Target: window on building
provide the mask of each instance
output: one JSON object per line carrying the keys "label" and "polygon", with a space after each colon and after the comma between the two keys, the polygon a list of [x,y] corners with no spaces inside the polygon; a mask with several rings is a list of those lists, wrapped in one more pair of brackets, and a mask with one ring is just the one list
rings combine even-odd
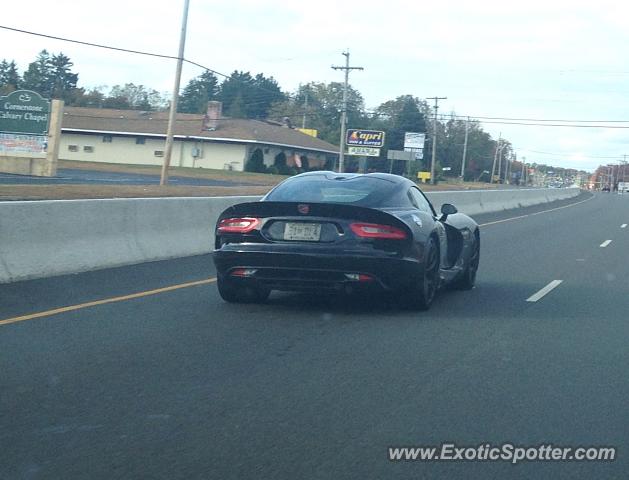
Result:
{"label": "window on building", "polygon": [[155,150],[157,151],[154,151],[154,156],[159,157],[163,157],[164,155],[164,151],[159,150]]}
{"label": "window on building", "polygon": [[84,146],[83,149],[84,152],[89,153],[93,153],[94,149],[94,147],[92,146]]}
{"label": "window on building", "polygon": [[112,143],[113,137],[112,135],[104,135],[102,138],[102,142],[105,143]]}
{"label": "window on building", "polygon": [[68,150],[71,152],[78,152],[78,145],[68,145]]}
{"label": "window on building", "polygon": [[146,140],[145,137],[136,137],[135,141],[136,145],[144,145]]}

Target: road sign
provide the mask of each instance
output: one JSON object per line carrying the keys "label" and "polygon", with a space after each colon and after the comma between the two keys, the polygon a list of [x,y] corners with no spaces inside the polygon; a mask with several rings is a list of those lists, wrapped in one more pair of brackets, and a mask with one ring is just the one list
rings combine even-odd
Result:
{"label": "road sign", "polygon": [[50,101],[42,97],[36,92],[25,90],[17,90],[4,97],[0,97],[0,132],[5,133],[40,135],[47,135],[50,117]]}
{"label": "road sign", "polygon": [[415,158],[415,160],[423,160],[424,156],[423,153],[423,149],[405,148],[404,150],[408,152],[414,152]]}
{"label": "road sign", "polygon": [[365,147],[355,146],[349,146],[348,148],[347,155],[362,156],[378,157],[380,154],[380,149],[378,148]]}
{"label": "road sign", "polygon": [[387,157],[387,159],[391,160],[412,161],[414,157],[414,156],[413,152],[408,151],[392,150],[388,150]]}
{"label": "road sign", "polygon": [[383,131],[365,130],[351,129],[347,131],[346,142],[347,146],[352,146],[371,147],[380,148],[384,146],[385,132]]}
{"label": "road sign", "polygon": [[425,133],[407,132],[406,131],[404,141],[404,146],[405,150],[408,149],[418,149],[423,150],[425,142]]}
{"label": "road sign", "polygon": [[451,169],[451,167],[444,167],[443,166],[442,171],[450,171]]}
{"label": "road sign", "polygon": [[431,173],[428,171],[421,171],[417,173],[417,177],[421,180],[425,182],[431,178]]}

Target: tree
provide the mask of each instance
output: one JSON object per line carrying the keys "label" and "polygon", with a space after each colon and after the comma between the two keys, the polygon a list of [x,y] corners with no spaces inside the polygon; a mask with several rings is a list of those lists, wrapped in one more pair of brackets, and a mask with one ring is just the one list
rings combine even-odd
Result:
{"label": "tree", "polygon": [[132,83],[128,83],[123,86],[117,85],[111,88],[109,95],[104,100],[102,105],[106,108],[131,109],[145,110],[147,111],[156,110],[163,107],[165,103],[163,97],[156,90],[147,88],[143,85],[136,85]]}
{"label": "tree", "polygon": [[247,108],[247,112],[251,118],[266,118],[271,105],[276,102],[284,100],[286,98],[279,85],[273,77],[266,77],[262,74],[257,74],[254,79],[253,86],[253,90],[250,95],[251,103]]}
{"label": "tree", "polygon": [[53,72],[52,59],[49,53],[44,48],[38,55],[35,61],[29,64],[27,71],[23,75],[23,79],[22,88],[23,88],[35,91],[48,98],[52,93],[54,83],[52,75]]}
{"label": "tree", "polygon": [[105,95],[103,92],[104,86],[99,86],[97,87],[93,87],[87,91],[82,88],[75,89],[72,93],[72,98],[69,99],[68,104],[73,106],[99,108],[103,108],[105,101]]}
{"label": "tree", "polygon": [[258,74],[253,78],[249,72],[244,72],[234,71],[231,76],[222,83],[218,95],[218,99],[223,102],[224,108],[227,115],[236,118],[266,118],[272,106],[275,102],[282,101],[286,98],[275,79]]}
{"label": "tree", "polygon": [[247,162],[245,167],[245,171],[252,172],[264,173],[266,171],[266,167],[264,164],[264,156],[262,150],[258,147],[253,153],[250,158]]}
{"label": "tree", "polygon": [[396,99],[398,110],[394,114],[388,133],[389,148],[401,150],[404,148],[404,140],[406,132],[413,132],[426,133],[426,124],[424,116],[418,108],[417,99],[410,95],[406,95]]}
{"label": "tree", "polygon": [[0,61],[0,95],[6,95],[11,92],[17,90],[20,84],[20,76],[17,70],[16,66],[15,61],[8,62],[5,60]]}
{"label": "tree", "polygon": [[[388,150],[404,150],[404,141],[406,132],[413,132],[426,133],[426,123],[425,116],[420,109],[423,101],[411,95],[402,95],[393,100],[388,101],[380,105],[376,110],[376,119],[371,122],[370,128],[386,131],[385,146],[382,153]],[[396,173],[405,173],[407,166],[406,162],[395,162],[392,170]],[[381,158],[379,162],[372,161],[372,164],[377,164],[381,169],[390,163]],[[420,166],[413,162],[411,170],[417,171]]]}
{"label": "tree", "polygon": [[71,72],[71,68],[74,66],[69,57],[60,52],[57,56],[53,54],[50,60],[50,74],[51,94],[52,98],[61,99],[69,103],[73,96],[73,91],[77,89],[78,74]]}
{"label": "tree", "polygon": [[186,113],[196,113],[200,114],[205,113],[208,101],[216,99],[219,90],[217,77],[211,71],[207,70],[200,75],[189,81],[179,98],[178,111]]}
{"label": "tree", "polygon": [[[305,112],[308,120],[308,128],[317,129],[319,138],[334,144],[339,144],[341,111],[343,107],[343,84],[339,82],[323,83],[312,82],[301,86],[291,98],[275,103],[269,113],[269,118],[280,121],[286,116],[295,123],[299,123]],[[348,90],[347,123],[349,128],[367,128],[369,121],[365,113],[364,101],[361,94],[350,86]],[[308,109],[304,110],[304,103],[306,92],[308,96]]]}

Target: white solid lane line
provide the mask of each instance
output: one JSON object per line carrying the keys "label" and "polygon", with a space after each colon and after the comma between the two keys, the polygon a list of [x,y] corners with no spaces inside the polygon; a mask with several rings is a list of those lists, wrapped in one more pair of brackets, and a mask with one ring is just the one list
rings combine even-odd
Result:
{"label": "white solid lane line", "polygon": [[627,227],[627,224],[622,224],[620,228],[624,229],[625,228]]}
{"label": "white solid lane line", "polygon": [[530,297],[525,301],[530,302],[536,302],[542,298],[553,290],[561,284],[564,280],[553,280],[546,286]]}
{"label": "white solid lane line", "polygon": [[607,240],[603,242],[600,246],[601,248],[605,248],[606,247],[613,242],[611,241],[613,240]]}

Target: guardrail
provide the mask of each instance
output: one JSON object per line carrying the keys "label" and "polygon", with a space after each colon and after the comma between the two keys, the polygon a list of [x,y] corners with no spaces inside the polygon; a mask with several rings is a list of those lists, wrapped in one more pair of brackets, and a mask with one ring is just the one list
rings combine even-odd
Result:
{"label": "guardrail", "polygon": [[[0,202],[0,283],[58,275],[207,253],[211,251],[214,241],[213,228],[218,215],[227,207],[239,202],[254,201],[260,197],[168,198]],[[453,203],[462,212],[472,215],[520,207],[573,197],[579,195],[579,189],[530,189],[435,192],[427,194],[438,211],[442,203]]]}

